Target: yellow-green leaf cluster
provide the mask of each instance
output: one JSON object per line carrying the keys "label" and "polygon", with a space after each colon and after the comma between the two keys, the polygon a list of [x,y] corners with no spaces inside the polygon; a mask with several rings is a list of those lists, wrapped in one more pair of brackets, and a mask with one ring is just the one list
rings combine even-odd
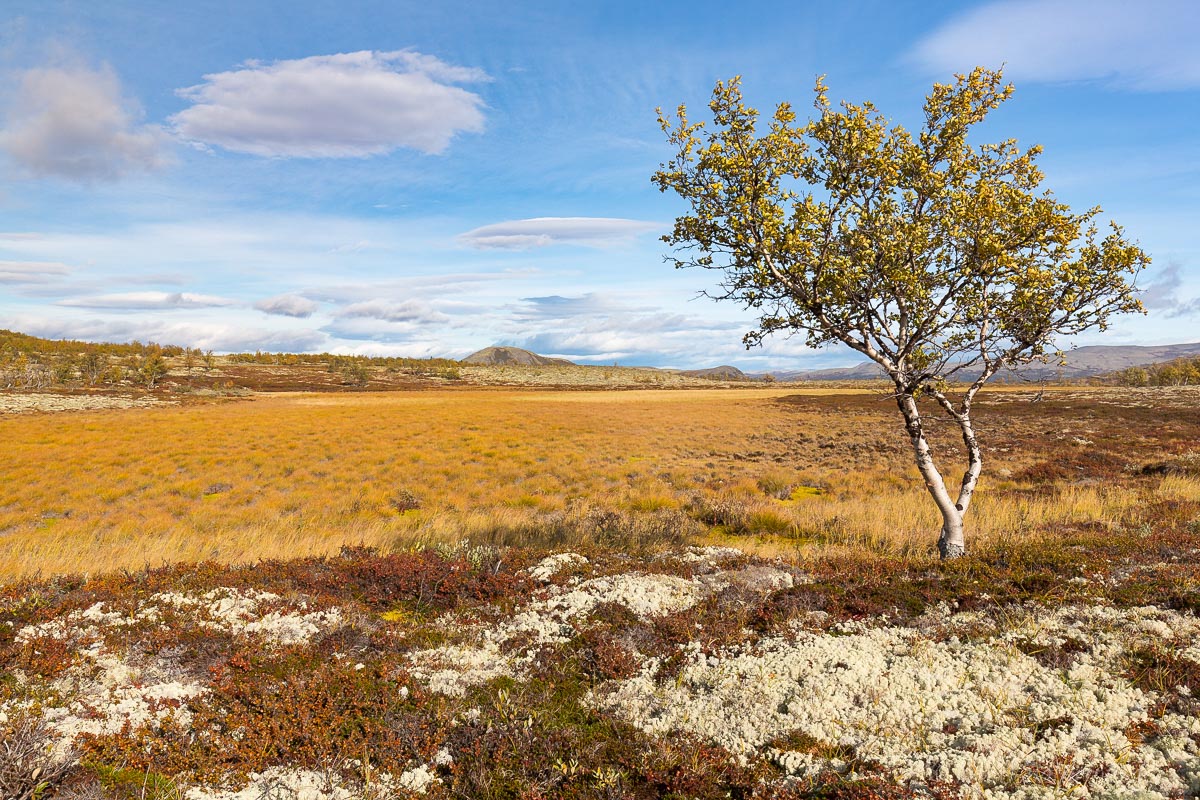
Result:
{"label": "yellow-green leaf cluster", "polygon": [[789,103],[780,104],[765,125],[743,99],[739,78],[716,84],[710,104],[711,122],[691,122],[685,106],[659,120],[675,153],[652,177],[662,191],[675,191],[691,205],[664,240],[675,247],[674,264],[721,270],[719,297],[741,301],[761,314],[758,328],[745,336],[749,346],[774,331],[805,331],[812,346],[839,340],[878,362],[904,391],[940,384],[962,369],[987,374],[1045,355],[1057,337],[1107,325],[1112,314],[1140,310],[1133,280],[1150,259],[1115,226],[1101,239],[1095,224],[1098,207],[1078,214],[1040,188],[1043,176],[1036,163],[1041,147],[1021,149],[1014,139],[974,145],[970,130],[1013,94],[999,72],[980,67],[948,84],[935,84],[924,105],[924,124],[915,136],[888,121],[871,103],[832,105],[823,79],[816,81],[813,119],[801,124]]}

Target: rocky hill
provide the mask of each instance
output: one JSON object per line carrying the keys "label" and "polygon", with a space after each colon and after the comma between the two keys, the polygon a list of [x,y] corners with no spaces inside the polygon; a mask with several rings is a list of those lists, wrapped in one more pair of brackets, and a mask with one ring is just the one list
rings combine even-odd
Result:
{"label": "rocky hill", "polygon": [[574,365],[566,359],[554,358],[540,355],[525,349],[503,346],[494,346],[482,349],[462,359],[462,363],[480,365],[510,365],[533,366]]}

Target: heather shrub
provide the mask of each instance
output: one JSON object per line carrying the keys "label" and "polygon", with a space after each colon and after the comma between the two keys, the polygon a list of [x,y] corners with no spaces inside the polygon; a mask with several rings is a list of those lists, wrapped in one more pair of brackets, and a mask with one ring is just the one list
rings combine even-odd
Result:
{"label": "heather shrub", "polygon": [[218,781],[228,774],[243,775],[279,765],[317,769],[340,763],[350,755],[400,775],[412,760],[431,760],[448,722],[442,699],[424,692],[398,668],[334,658],[332,653],[297,649],[270,655],[237,651],[224,663],[212,667],[210,692],[189,702],[192,722],[188,730],[170,721],[111,736],[84,736],[83,754],[98,763],[121,764],[130,769]]}
{"label": "heather shrub", "polygon": [[572,798],[637,798],[684,797],[715,800],[730,797],[749,797],[763,773],[735,765],[725,750],[686,734],[667,741],[651,738],[626,723],[594,708],[586,699],[591,687],[582,679],[578,653],[548,653],[539,674],[518,684],[505,678],[468,696],[478,715],[469,722],[452,727],[446,745],[457,756],[445,780],[451,796],[477,798],[549,797]]}

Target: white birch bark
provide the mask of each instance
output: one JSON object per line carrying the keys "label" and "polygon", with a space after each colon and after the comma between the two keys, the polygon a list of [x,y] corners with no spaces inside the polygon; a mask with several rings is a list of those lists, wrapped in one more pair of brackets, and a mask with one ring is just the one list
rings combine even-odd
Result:
{"label": "white birch bark", "polygon": [[[931,449],[924,435],[922,421],[915,398],[910,394],[901,394],[896,398],[899,408],[904,417],[906,428],[913,446],[917,466],[929,492],[942,514],[943,525],[938,544],[939,552],[943,559],[955,558],[965,555],[965,545],[963,531],[963,512],[965,508],[952,499],[933,458]],[[964,478],[963,489],[967,489],[968,481]],[[970,480],[970,490],[974,489],[974,480]],[[969,491],[965,500],[971,499]]]}

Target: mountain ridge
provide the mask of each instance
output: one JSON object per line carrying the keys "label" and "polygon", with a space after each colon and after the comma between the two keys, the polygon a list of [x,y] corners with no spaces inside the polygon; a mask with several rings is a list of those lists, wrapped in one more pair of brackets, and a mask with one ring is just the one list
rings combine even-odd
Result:
{"label": "mountain ridge", "polygon": [[[1179,344],[1142,346],[1138,345],[1092,345],[1064,351],[1064,363],[1060,364],[1053,359],[1047,363],[1034,362],[1012,371],[1002,371],[994,380],[1031,380],[1074,379],[1094,377],[1129,368],[1168,361],[1184,357],[1200,355],[1200,342]],[[769,373],[779,380],[872,380],[884,377],[881,368],[873,362],[867,361],[849,367],[807,370],[770,371],[753,375],[757,378]],[[978,374],[978,370],[965,370],[960,377],[968,378]]]}

